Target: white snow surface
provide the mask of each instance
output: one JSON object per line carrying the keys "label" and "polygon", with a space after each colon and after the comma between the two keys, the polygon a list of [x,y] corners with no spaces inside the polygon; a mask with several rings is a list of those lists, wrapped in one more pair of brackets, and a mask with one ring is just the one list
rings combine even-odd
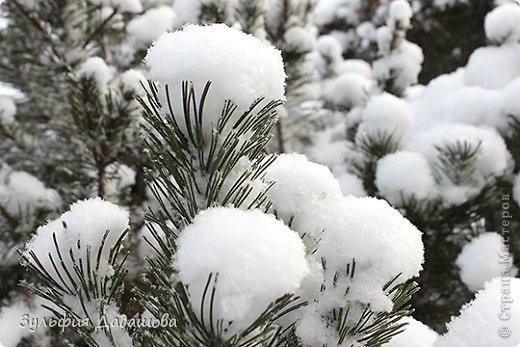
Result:
{"label": "white snow surface", "polygon": [[131,45],[138,49],[146,48],[151,43],[159,37],[162,33],[173,29],[174,24],[175,14],[171,6],[167,6],[163,5],[149,9],[143,14],[135,17],[129,21],[126,27],[126,31],[128,35],[128,40]]}
{"label": "white snow surface", "polygon": [[61,205],[61,199],[58,193],[53,189],[45,187],[44,183],[34,176],[24,171],[10,171],[5,167],[0,169],[0,204],[13,216],[18,216],[22,213],[26,213],[31,211],[36,208],[54,209]]}
{"label": "white snow surface", "polygon": [[406,102],[388,93],[384,93],[370,99],[362,112],[361,119],[356,141],[359,141],[361,135],[373,136],[378,135],[394,135],[395,140],[400,140],[407,136],[412,120],[412,115],[410,111],[409,106]]}
{"label": "white snow surface", "polygon": [[328,213],[330,203],[343,197],[339,183],[330,170],[325,166],[311,162],[302,154],[282,154],[266,169],[266,180],[276,182],[267,192],[268,197],[272,200],[274,209],[279,217],[287,223],[292,220],[291,227],[301,235],[308,247],[312,248],[321,238],[324,220]]}
{"label": "white snow surface", "polygon": [[[325,312],[341,305],[343,301],[346,288],[350,285],[349,299],[371,305],[371,309],[375,311],[390,311],[392,307],[391,301],[385,294],[382,289],[385,284],[396,276],[402,273],[395,283],[402,283],[411,278],[418,275],[424,259],[424,250],[421,238],[421,232],[397,211],[390,206],[386,201],[368,197],[363,198],[345,197],[332,206],[324,227],[325,232],[317,251],[317,257],[322,257],[326,260],[325,281],[327,289],[320,300]],[[354,258],[356,265],[356,273],[353,279],[342,275],[336,286],[331,285],[337,271],[341,274],[346,273],[346,265],[352,263]]]}
{"label": "white snow surface", "polygon": [[219,207],[206,210],[198,214],[191,224],[182,231],[177,243],[178,249],[174,265],[179,269],[179,278],[184,284],[189,286],[190,299],[195,312],[199,312],[203,293],[210,273],[218,274],[217,290],[214,305],[214,320],[223,319],[226,327],[229,321],[233,321],[228,333],[232,334],[246,327],[264,311],[270,303],[287,293],[294,293],[309,270],[305,257],[304,245],[298,235],[273,216],[265,214],[257,210],[243,210],[232,208]]}
{"label": "white snow surface", "polygon": [[389,10],[388,25],[390,26],[398,23],[398,28],[402,30],[402,29],[406,29],[410,27],[410,22],[413,15],[413,12],[409,2],[406,0],[395,0],[390,3]]}
{"label": "white snow surface", "polygon": [[494,9],[486,15],[484,27],[485,29],[486,37],[492,42],[500,44],[518,42],[520,41],[520,3],[506,3]]}
{"label": "white snow surface", "polygon": [[[265,97],[266,101],[284,99],[284,86],[285,74],[281,55],[279,51],[254,37],[222,24],[205,26],[187,25],[181,31],[163,34],[149,50],[145,60],[150,69],[151,80],[159,82],[161,86],[168,85],[173,106],[173,112],[181,127],[185,127],[181,93],[183,81],[192,81],[199,98],[207,81],[211,81],[212,85],[206,99],[203,116],[204,136],[210,136],[224,105],[224,101],[229,99],[239,107],[234,114],[235,119],[250,107],[257,98]],[[199,47],[204,47],[203,52]]]}
{"label": "white snow surface", "polygon": [[[98,278],[110,277],[113,271],[108,262],[109,253],[123,233],[129,226],[129,213],[118,206],[98,198],[94,198],[86,200],[81,200],[71,205],[69,210],[56,219],[38,228],[32,239],[27,244],[23,254],[34,264],[29,254],[30,250],[35,253],[45,270],[54,278],[59,278],[49,258],[50,254],[56,262],[59,258],[53,240],[54,234],[66,265],[73,274],[71,258],[66,256],[71,248],[77,261],[82,258],[83,264],[87,264],[86,248],[91,247],[91,264],[95,264],[97,255],[106,231],[109,230],[101,254],[99,270],[96,271]],[[65,274],[60,272],[66,283],[70,286],[70,281]],[[75,281],[79,281],[75,275],[72,276]],[[81,250],[77,245],[79,241]]]}
{"label": "white snow surface", "polygon": [[502,272],[510,269],[516,275],[516,269],[512,269],[513,257],[509,253],[500,235],[493,232],[488,232],[480,235],[464,246],[464,247],[455,262],[460,269],[460,277],[470,290],[475,292],[484,288],[484,284],[493,279],[502,275]]}
{"label": "white snow surface", "polygon": [[413,197],[419,200],[428,199],[435,196],[435,181],[431,169],[427,160],[422,154],[415,152],[400,151],[387,155],[379,160],[377,166],[375,183],[380,193],[391,203],[399,206],[402,202],[402,198],[407,199]]}
{"label": "white snow surface", "polygon": [[404,317],[398,323],[408,323],[405,327],[403,332],[393,337],[390,342],[384,345],[386,347],[432,347],[433,344],[438,337],[438,334],[430,328],[421,322],[411,317]]}
{"label": "white snow surface", "polygon": [[15,122],[15,117],[17,110],[16,104],[14,102],[11,98],[5,97],[1,97],[0,95],[0,126],[8,126],[13,123]]}
{"label": "white snow surface", "polygon": [[354,73],[345,73],[329,81],[325,81],[322,91],[322,96],[324,100],[332,104],[345,109],[351,109],[351,108],[364,106],[369,96],[369,91],[372,85],[372,81],[360,74]]}
{"label": "white snow surface", "polygon": [[80,65],[78,72],[80,76],[88,78],[92,78],[95,80],[97,87],[102,95],[107,89],[108,84],[111,77],[110,69],[106,63],[102,58],[98,57],[89,57],[85,62]]}
{"label": "white snow surface", "polygon": [[[475,299],[470,303],[462,308],[460,315],[452,320],[448,325],[448,332],[442,336],[438,338],[432,347],[451,347],[455,346],[460,347],[516,347],[520,342],[520,332],[516,327],[520,326],[520,279],[516,278],[511,278],[509,284],[505,286],[501,284],[501,278],[493,280],[485,286],[485,289],[478,292]],[[499,329],[505,326],[511,328],[511,334],[506,338],[499,335]],[[503,314],[509,314],[507,321],[501,320],[499,316],[503,312],[507,312]],[[503,311],[500,310],[503,304],[508,308]],[[512,302],[504,302],[512,299]]]}
{"label": "white snow surface", "polygon": [[419,152],[423,154],[431,165],[437,165],[439,157],[438,146],[444,147],[448,145],[454,145],[458,143],[462,145],[467,144],[474,148],[480,144],[480,148],[474,172],[470,178],[469,182],[452,182],[443,172],[437,171],[441,178],[440,187],[440,192],[444,200],[446,205],[459,204],[464,202],[478,192],[490,178],[500,176],[508,172],[511,155],[508,151],[503,139],[494,128],[484,127],[477,127],[472,125],[462,124],[441,124],[426,131],[414,133],[406,147],[409,150]]}

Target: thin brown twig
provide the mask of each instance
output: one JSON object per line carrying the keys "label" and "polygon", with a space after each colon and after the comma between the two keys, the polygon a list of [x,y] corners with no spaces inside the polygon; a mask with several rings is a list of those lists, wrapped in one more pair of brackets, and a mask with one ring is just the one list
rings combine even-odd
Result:
{"label": "thin brown twig", "polygon": [[114,8],[111,14],[95,29],[87,39],[83,45],[83,48],[86,48],[89,43],[96,38],[104,28],[117,13],[118,12],[117,8]]}

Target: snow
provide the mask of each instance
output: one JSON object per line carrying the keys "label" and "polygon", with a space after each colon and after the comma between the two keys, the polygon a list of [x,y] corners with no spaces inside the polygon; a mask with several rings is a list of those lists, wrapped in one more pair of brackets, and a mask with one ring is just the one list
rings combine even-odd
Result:
{"label": "snow", "polygon": [[401,140],[406,136],[411,125],[412,117],[408,104],[404,101],[388,93],[385,93],[380,95],[372,97],[362,112],[362,117],[357,136],[356,141],[361,140],[361,135],[374,136],[378,136],[383,134],[390,135],[394,135],[395,140]]}
{"label": "snow", "polygon": [[347,172],[339,176],[338,180],[340,184],[341,190],[344,196],[351,195],[357,197],[362,197],[368,195],[364,189],[362,180],[357,176]]}
{"label": "snow", "polygon": [[138,13],[142,11],[142,6],[140,0],[90,0],[91,2],[96,4],[115,8],[122,12],[134,13]]}
{"label": "snow", "polygon": [[464,79],[464,83],[468,85],[477,85],[489,89],[495,89],[505,86],[516,78],[520,76],[520,44],[511,44],[497,47],[483,47],[476,50],[472,53],[465,69]]}
{"label": "snow", "polygon": [[299,52],[310,52],[314,48],[316,41],[314,36],[311,31],[305,28],[297,26],[292,26],[285,32],[284,37],[285,44],[287,50]]}
{"label": "snow", "polygon": [[134,94],[142,94],[143,90],[141,83],[144,83],[146,86],[146,78],[142,72],[138,70],[134,69],[129,69],[124,72],[120,75],[120,79],[122,86],[123,92],[128,92]]}
{"label": "snow", "polygon": [[30,331],[28,326],[24,327],[20,326],[22,316],[29,314],[29,319],[39,319],[48,316],[48,312],[40,306],[43,300],[37,299],[34,303],[30,303],[19,300],[15,301],[8,306],[0,307],[0,346],[11,347],[16,347],[22,339],[32,337],[39,341],[38,346],[50,345],[50,341],[44,336],[47,330],[45,327],[41,327],[33,332]]}
{"label": "snow", "polygon": [[[470,290],[475,292],[484,288],[484,284],[488,281],[501,276],[502,272],[506,271],[512,267],[513,258],[506,249],[507,246],[503,243],[502,238],[499,234],[492,232],[484,233],[473,239],[470,243],[466,244],[457,258],[456,263],[460,270],[460,277]],[[513,275],[516,273],[516,269],[512,269]]]}
{"label": "snow", "polygon": [[78,73],[81,77],[89,78],[93,78],[95,81],[98,89],[101,94],[105,93],[111,76],[109,67],[102,58],[98,57],[89,57],[85,62],[81,64],[79,68]]}
{"label": "snow", "polygon": [[[101,246],[105,232],[109,231],[101,252],[99,267],[96,271],[98,278],[110,277],[113,271],[108,262],[109,253],[128,226],[129,220],[129,213],[121,208],[98,197],[79,201],[71,205],[69,210],[56,219],[38,228],[32,239],[27,243],[24,255],[31,263],[35,263],[29,255],[31,251],[35,253],[43,267],[54,279],[59,277],[48,256],[52,256],[55,261],[59,257],[53,242],[53,234],[55,236],[62,255],[67,255],[70,248],[74,254],[76,259],[82,259],[83,264],[87,264],[87,247],[91,248],[90,254],[97,255]],[[72,270],[72,262],[69,257],[64,256],[64,262],[68,268]],[[61,275],[69,286],[71,281],[65,275]],[[96,262],[95,257],[90,260],[92,265]],[[80,243],[81,249],[77,248]]]}
{"label": "snow", "polygon": [[0,170],[0,204],[13,216],[18,216],[22,213],[30,212],[34,209],[42,208],[49,209],[55,209],[61,205],[61,199],[58,193],[53,189],[45,187],[44,183],[37,178],[26,172],[20,171],[11,171],[5,167]]}
{"label": "snow", "polygon": [[132,46],[138,49],[142,49],[146,47],[160,36],[163,32],[168,31],[173,29],[175,14],[171,6],[157,6],[159,7],[152,8],[148,10],[143,14],[135,17],[129,21],[126,27],[126,31],[128,35],[128,40]]}
{"label": "snow", "polygon": [[520,22],[520,4],[516,3],[506,3],[496,8],[487,14],[486,16],[484,25],[486,36],[490,41],[497,44],[520,42],[520,27],[518,23]]}
{"label": "snow", "polygon": [[466,201],[480,190],[490,177],[499,177],[507,172],[511,158],[503,139],[494,128],[484,127],[477,127],[472,125],[462,124],[441,124],[426,131],[414,133],[406,147],[410,150],[416,151],[421,153],[427,158],[430,165],[438,165],[438,146],[444,147],[448,145],[462,144],[466,143],[475,149],[480,142],[480,149],[475,166],[475,170],[468,182],[453,182],[443,173],[439,170],[437,170],[441,180],[440,185],[440,191],[447,205],[460,204]]}
{"label": "snow", "polygon": [[410,22],[413,15],[412,9],[408,1],[404,0],[395,0],[390,3],[389,11],[388,24],[387,24],[391,29],[395,24],[395,29],[405,30],[409,28],[411,23]]}
{"label": "snow", "polygon": [[[517,96],[520,95],[520,77],[517,77],[516,79],[506,86],[500,94],[503,98],[500,104],[503,105],[503,114],[506,116],[513,116],[520,120],[520,98]],[[506,119],[508,117],[503,117]]]}
{"label": "snow", "polygon": [[520,173],[518,173],[515,177],[514,181],[513,192],[513,197],[519,206],[520,206]]}
{"label": "snow", "polygon": [[214,320],[224,319],[224,328],[233,321],[227,333],[232,334],[248,326],[265,310],[270,303],[287,293],[294,293],[309,270],[305,257],[304,245],[298,235],[272,216],[256,210],[243,211],[239,209],[219,207],[201,212],[181,234],[177,241],[178,248],[174,265],[179,269],[179,278],[188,288],[194,312],[200,312],[203,292],[210,273],[218,274],[213,314]]}
{"label": "snow", "polygon": [[[238,107],[233,116],[235,120],[259,97],[265,97],[265,101],[284,99],[284,86],[285,74],[281,54],[275,48],[268,46],[253,36],[222,24],[206,26],[187,25],[181,31],[163,34],[149,50],[145,60],[150,69],[151,79],[169,87],[175,116],[181,126],[185,127],[181,96],[181,85],[184,80],[192,81],[199,98],[207,81],[212,81],[212,86],[206,98],[203,117],[203,131],[206,138],[210,135],[220,115],[226,99],[232,100]],[[203,46],[204,50],[199,49]]]}
{"label": "snow", "polygon": [[17,110],[16,104],[14,102],[11,98],[3,97],[0,96],[0,126],[8,126],[15,122],[15,117]]}
{"label": "snow", "polygon": [[364,106],[369,96],[369,91],[373,82],[362,75],[355,73],[345,73],[325,83],[322,92],[322,98],[326,101],[334,105],[343,109],[350,109],[356,107]]}
{"label": "snow", "polygon": [[114,163],[107,166],[105,172],[106,176],[105,183],[105,194],[111,202],[112,200],[117,201],[117,197],[123,192],[135,184],[135,179],[136,175],[135,171],[131,168],[123,164],[118,163]]}
{"label": "snow", "polygon": [[[374,77],[378,80],[385,80],[394,79],[392,83],[401,90],[404,90],[411,85],[417,83],[419,74],[421,70],[424,59],[422,49],[417,45],[408,41],[404,41],[396,48],[380,59],[375,61],[373,65]],[[388,48],[383,48],[383,52]],[[385,43],[382,47],[386,47]]]}
{"label": "snow", "polygon": [[435,181],[427,159],[421,153],[402,151],[398,151],[387,155],[378,161],[375,182],[380,194],[386,198],[392,205],[400,205],[403,203],[402,198],[407,199],[411,197],[420,200],[432,198],[435,194]]}
{"label": "snow", "polygon": [[338,67],[338,74],[355,73],[361,75],[368,79],[371,79],[373,74],[372,70],[371,65],[363,60],[355,59],[347,59],[340,63]]}
{"label": "snow", "polygon": [[199,22],[200,10],[201,5],[200,1],[186,0],[175,0],[173,4],[173,10],[175,15],[174,26],[176,28],[180,28],[186,24],[195,24]]}
{"label": "snow", "polygon": [[361,0],[320,0],[317,5],[314,12],[315,20],[315,24],[319,26],[325,26],[334,22],[339,19],[343,20],[347,23],[353,24],[357,23],[358,19],[357,11],[361,4]]}
{"label": "snow", "polygon": [[386,347],[432,347],[433,344],[438,337],[438,334],[420,321],[418,321],[411,317],[404,317],[398,323],[406,323],[408,324],[404,327],[404,331],[391,339],[390,342],[384,345]]}
{"label": "snow", "polygon": [[[507,284],[502,285],[500,277],[487,284],[484,290],[478,292],[475,299],[469,304],[463,307],[460,315],[452,320],[448,325],[448,332],[442,336],[434,343],[433,347],[447,347],[460,346],[483,347],[516,347],[520,342],[520,332],[516,328],[520,326],[520,279],[516,278],[511,278]],[[510,337],[505,338],[500,336],[499,329],[504,326],[512,328]],[[508,320],[500,319],[500,314],[509,314]],[[504,300],[513,300],[507,302]],[[500,309],[504,307],[507,309]]]}
{"label": "snow", "polygon": [[333,63],[337,63],[343,60],[342,55],[342,49],[340,44],[333,36],[329,35],[323,35],[318,38],[317,43],[316,49],[320,54],[322,56],[327,60]]}
{"label": "snow", "polygon": [[282,154],[266,169],[266,180],[276,182],[267,192],[268,197],[272,200],[274,209],[277,215],[288,224],[292,221],[291,228],[299,233],[308,247],[312,249],[321,237],[323,226],[323,220],[327,214],[330,203],[343,197],[339,183],[332,173],[326,166],[310,162],[304,155],[296,154]]}
{"label": "snow", "polygon": [[[322,258],[326,261],[325,278],[326,290],[320,300],[324,311],[340,306],[344,300],[345,289],[350,286],[349,300],[369,304],[374,312],[390,311],[392,307],[391,301],[385,294],[382,289],[385,284],[399,274],[402,274],[395,283],[402,283],[411,278],[417,276],[422,268],[424,250],[421,238],[421,232],[385,201],[367,197],[363,198],[345,197],[333,205],[324,227],[325,232],[317,251],[317,256]],[[345,275],[347,264],[351,263],[354,258],[356,262],[356,272],[353,279]],[[336,285],[332,285],[337,272],[340,275]]]}

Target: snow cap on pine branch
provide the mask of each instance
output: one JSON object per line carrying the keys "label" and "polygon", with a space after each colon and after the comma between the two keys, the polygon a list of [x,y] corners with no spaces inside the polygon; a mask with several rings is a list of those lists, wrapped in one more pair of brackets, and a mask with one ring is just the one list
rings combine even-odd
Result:
{"label": "snow cap on pine branch", "polygon": [[485,20],[485,25],[484,25],[486,36],[491,42],[499,44],[510,43],[516,43],[520,41],[520,8],[519,4],[507,3],[496,8],[487,14]]}
{"label": "snow cap on pine branch", "polygon": [[[508,254],[507,247],[502,240],[502,236],[494,232],[488,232],[480,235],[466,244],[457,258],[456,263],[460,269],[460,275],[461,279],[471,291],[475,292],[484,288],[485,283],[497,277],[501,277],[503,271],[510,271],[513,277],[517,272],[517,269],[513,267],[513,256]],[[501,256],[507,254],[507,258]]]}
{"label": "snow cap on pine branch", "polygon": [[0,97],[0,126],[7,126],[13,123],[14,123],[17,110],[16,104],[14,102],[11,98],[4,97]]}
{"label": "snow cap on pine branch", "polygon": [[313,248],[320,239],[323,228],[323,219],[327,217],[329,205],[342,197],[341,186],[328,167],[309,161],[304,155],[296,154],[282,154],[266,169],[266,179],[275,183],[266,193],[273,202],[273,207],[279,217],[287,223],[291,222],[291,228],[299,233],[308,247]]}
{"label": "snow cap on pine branch", "polygon": [[[483,347],[517,347],[520,342],[520,333],[517,329],[520,325],[520,279],[516,278],[512,278],[507,282],[502,282],[502,278],[497,278],[486,284],[485,288],[477,293],[475,299],[470,303],[463,307],[459,316],[453,318],[451,322],[447,325],[448,331],[446,334],[438,338],[432,347],[447,347],[460,346]],[[508,332],[503,328],[510,328],[510,335],[500,335]],[[506,303],[503,300],[512,300]],[[505,321],[504,317],[509,317]]]}
{"label": "snow cap on pine branch", "polygon": [[377,166],[375,183],[380,193],[392,204],[399,205],[403,202],[402,199],[413,197],[419,200],[432,198],[436,195],[435,188],[435,182],[432,171],[427,160],[421,153],[403,151],[399,151],[387,155],[379,160]]}
{"label": "snow cap on pine branch", "polygon": [[398,322],[407,324],[404,328],[403,332],[393,337],[388,344],[385,344],[385,347],[432,347],[433,344],[438,337],[438,334],[430,328],[421,322],[416,320],[411,317],[404,317]]}
{"label": "snow cap on pine branch", "polygon": [[[87,248],[90,247],[90,262],[92,269],[96,269],[96,260],[101,247],[99,268],[96,272],[98,278],[111,277],[113,270],[108,263],[109,253],[125,232],[129,225],[129,213],[123,209],[98,197],[86,200],[79,201],[71,205],[70,209],[55,220],[51,221],[47,224],[38,228],[35,235],[27,244],[23,254],[25,259],[34,265],[37,265],[30,252],[34,252],[41,264],[38,268],[42,268],[54,278],[62,277],[68,285],[70,281],[60,265],[60,255],[69,270],[73,268],[69,252],[71,248],[77,263],[81,259],[85,267],[87,263]],[[55,269],[51,261],[50,255],[58,266],[59,274]],[[54,243],[54,237],[59,248],[58,252]],[[80,280],[73,274],[74,282]],[[107,231],[106,239],[103,241]]]}
{"label": "snow cap on pine branch", "polygon": [[[350,286],[349,299],[363,303],[370,304],[372,310],[378,312],[385,311],[389,312],[392,308],[392,302],[384,292],[383,287],[396,276],[401,274],[395,283],[403,283],[419,274],[424,260],[424,248],[421,237],[421,232],[410,222],[384,200],[369,197],[365,198],[345,197],[334,205],[324,227],[324,234],[316,254],[325,260],[325,285],[327,289],[320,300],[323,313],[344,304],[344,296],[346,288]],[[354,259],[356,263],[356,271],[352,280],[347,274],[346,268]],[[336,280],[336,273],[340,274]],[[331,284],[337,280],[337,284]]]}
{"label": "snow cap on pine branch", "polygon": [[[183,284],[188,286],[191,302],[195,311],[199,313],[204,290],[210,274],[218,275],[213,312],[215,322],[223,318],[224,326],[233,321],[229,330],[231,334],[249,325],[267,308],[269,304],[285,294],[294,293],[309,270],[305,257],[304,245],[297,234],[271,215],[264,214],[258,210],[244,210],[220,207],[202,211],[194,220],[179,236],[175,265],[179,271],[179,277]],[[207,306],[204,312],[210,312]]]}
{"label": "snow cap on pine branch", "polygon": [[181,31],[163,34],[149,50],[145,60],[150,69],[150,78],[161,86],[168,85],[174,115],[181,127],[185,128],[185,123],[181,93],[183,81],[192,81],[198,97],[200,96],[207,82],[212,82],[204,107],[202,123],[203,132],[206,137],[210,136],[222,112],[225,100],[230,100],[239,107],[234,114],[235,120],[250,107],[255,100],[263,96],[267,101],[284,99],[284,82],[286,77],[280,52],[251,35],[246,34],[238,30],[221,24],[207,26],[187,25]]}

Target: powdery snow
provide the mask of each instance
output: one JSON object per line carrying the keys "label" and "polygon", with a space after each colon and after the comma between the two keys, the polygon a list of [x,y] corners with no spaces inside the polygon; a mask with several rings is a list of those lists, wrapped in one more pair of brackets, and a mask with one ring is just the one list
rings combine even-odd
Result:
{"label": "powdery snow", "polygon": [[[77,262],[81,257],[83,264],[87,264],[87,247],[91,247],[91,265],[95,268],[96,257],[101,246],[105,232],[109,230],[101,255],[100,267],[96,272],[99,278],[110,277],[113,271],[108,263],[109,253],[123,233],[129,226],[129,213],[121,208],[100,198],[85,199],[72,204],[69,210],[63,214],[59,218],[39,227],[31,240],[27,243],[24,254],[33,264],[34,260],[28,255],[31,251],[35,253],[45,270],[54,278],[59,278],[49,258],[50,254],[56,262],[59,258],[53,240],[54,234],[69,271],[72,271],[72,262],[68,254],[70,248],[73,252]],[[60,274],[68,285],[70,282],[66,275]],[[79,241],[81,249],[77,250]],[[77,276],[72,276],[78,281]]]}
{"label": "powdery snow", "polygon": [[435,181],[431,169],[427,160],[422,154],[414,152],[399,151],[388,155],[379,160],[377,166],[375,183],[381,195],[385,197],[389,202],[395,205],[402,205],[402,198],[407,199],[411,197],[420,200],[431,198],[435,196]]}
{"label": "powdery snow", "polygon": [[301,235],[308,247],[312,249],[321,237],[323,226],[323,219],[327,216],[330,203],[340,199],[342,195],[339,183],[330,170],[325,166],[308,161],[304,155],[296,154],[282,154],[266,169],[266,179],[275,183],[267,192],[268,197],[272,200],[274,209],[277,215],[287,223],[291,222],[291,227]]}
{"label": "powdery snow", "polygon": [[9,171],[5,169],[0,170],[0,204],[13,216],[18,216],[22,213],[26,213],[31,211],[36,208],[55,209],[61,205],[61,199],[58,193],[53,189],[45,187],[44,183],[34,176],[26,172],[20,171]]}
{"label": "powdery snow", "polygon": [[351,108],[364,106],[369,96],[369,91],[372,85],[372,81],[361,75],[356,73],[346,73],[329,81],[326,81],[322,90],[322,96],[325,101],[344,109],[351,109]]}
{"label": "powdery snow", "polygon": [[494,9],[486,15],[484,26],[486,35],[489,40],[497,44],[519,42],[520,40],[520,4],[516,3],[506,3]]}
{"label": "powdery snow", "polygon": [[[217,288],[214,304],[214,320],[223,319],[225,328],[229,322],[233,321],[228,333],[232,334],[249,325],[265,310],[270,303],[287,293],[294,293],[309,270],[305,257],[304,245],[297,234],[271,215],[265,214],[257,210],[246,211],[238,209],[220,207],[201,212],[181,234],[177,242],[178,248],[176,255],[175,265],[179,270],[179,278],[184,284],[189,286],[190,300],[194,308],[194,312],[199,312],[203,293],[210,273],[218,274]],[[207,305],[205,312],[210,312]]]}
{"label": "powdery snow", "polygon": [[[285,73],[280,52],[254,37],[222,24],[207,26],[187,25],[181,31],[163,34],[149,50],[145,60],[150,69],[150,74],[153,81],[159,82],[161,86],[168,85],[173,106],[173,112],[181,127],[185,127],[181,94],[183,81],[192,81],[199,98],[207,81],[213,81],[204,106],[203,127],[205,136],[209,136],[221,113],[226,99],[232,100],[239,108],[234,115],[236,120],[258,97],[265,97],[266,101],[284,99],[284,87]],[[203,46],[204,50],[199,49]]]}
{"label": "powdery snow", "polygon": [[135,17],[129,21],[126,27],[126,31],[128,35],[128,42],[137,49],[145,48],[156,39],[164,32],[173,29],[174,24],[175,14],[171,6],[158,6],[147,11],[143,14]]}
{"label": "powdery snow", "polygon": [[102,58],[98,57],[89,57],[84,63],[80,65],[78,72],[80,76],[88,78],[92,78],[95,80],[98,90],[102,95],[107,89],[108,83],[111,77],[110,70],[108,66]]}
{"label": "powdery snow", "polygon": [[503,139],[494,128],[480,127],[463,124],[441,124],[426,131],[414,133],[407,146],[408,150],[420,152],[426,157],[432,167],[439,165],[439,153],[437,147],[444,147],[458,143],[462,145],[467,144],[474,148],[480,144],[480,152],[477,156],[474,173],[467,182],[453,182],[440,170],[436,171],[440,178],[440,192],[446,205],[461,204],[476,194],[490,178],[501,176],[508,172],[511,155],[508,151]]}
{"label": "powdery snow", "polygon": [[[499,234],[492,232],[482,234],[475,238],[463,248],[455,262],[460,269],[460,277],[470,290],[475,292],[484,288],[484,284],[488,281],[501,276],[503,271],[506,271],[512,268],[513,258],[509,253]],[[516,274],[516,269],[512,269],[512,274]]]}
{"label": "powdery snow", "polygon": [[[484,290],[477,292],[475,300],[462,308],[460,315],[452,320],[448,325],[448,332],[442,336],[434,343],[433,347],[451,347],[455,346],[460,347],[466,346],[470,347],[516,347],[520,342],[520,331],[514,328],[520,327],[520,283],[520,279],[516,278],[511,278],[509,283],[505,285],[501,285],[501,279],[499,278],[492,281],[486,285]],[[511,335],[506,338],[500,336],[499,331],[500,327],[509,327],[511,330]],[[499,314],[508,315],[508,320],[501,320]],[[502,312],[501,307],[507,308]],[[506,302],[504,300],[513,300]]]}
{"label": "powdery snow", "polygon": [[16,104],[14,102],[11,98],[1,97],[0,98],[0,126],[8,126],[15,122],[15,117],[17,110]]}
{"label": "powdery snow", "polygon": [[404,317],[398,323],[406,323],[408,324],[404,327],[404,331],[391,339],[389,343],[385,344],[384,347],[432,347],[433,344],[438,337],[438,334],[420,321],[418,321],[411,317]]}
{"label": "powdery snow", "polygon": [[408,104],[404,101],[388,93],[385,93],[380,95],[372,97],[362,112],[361,121],[357,135],[356,141],[360,140],[361,135],[373,136],[388,135],[394,135],[395,140],[402,140],[407,134],[411,124],[412,116]]}
{"label": "powdery snow", "polygon": [[[402,283],[411,278],[418,275],[422,267],[424,251],[420,231],[385,201],[374,198],[363,198],[345,197],[333,206],[324,226],[325,231],[317,252],[317,256],[325,259],[326,263],[325,276],[325,281],[327,289],[323,295],[323,305],[331,309],[342,304],[346,287],[350,285],[349,299],[371,305],[371,309],[375,311],[390,311],[392,307],[391,301],[384,293],[382,289],[385,284],[396,276],[401,273],[396,283]],[[354,258],[356,262],[356,272],[354,278],[345,277],[346,267]],[[336,286],[332,285],[336,272],[341,275]]]}

